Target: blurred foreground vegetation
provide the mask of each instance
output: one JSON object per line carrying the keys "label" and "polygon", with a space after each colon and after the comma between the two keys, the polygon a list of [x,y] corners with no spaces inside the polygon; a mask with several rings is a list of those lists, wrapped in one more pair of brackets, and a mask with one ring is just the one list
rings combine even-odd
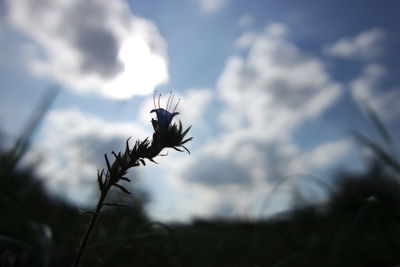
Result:
{"label": "blurred foreground vegetation", "polygon": [[[287,213],[274,219],[259,221],[198,221],[185,225],[165,225],[158,223],[151,223],[144,213],[143,206],[137,203],[126,208],[111,208],[103,212],[81,266],[394,266],[400,263],[400,187],[396,173],[389,170],[380,163],[374,163],[366,174],[358,175],[342,175],[337,179],[338,187],[330,197],[330,201],[323,205],[310,206]],[[4,153],[1,155],[0,200],[0,266],[70,266],[75,255],[76,249],[89,220],[88,215],[78,213],[75,209],[62,202],[47,195],[38,179],[32,176],[32,169],[7,169],[4,164],[10,156]]]}

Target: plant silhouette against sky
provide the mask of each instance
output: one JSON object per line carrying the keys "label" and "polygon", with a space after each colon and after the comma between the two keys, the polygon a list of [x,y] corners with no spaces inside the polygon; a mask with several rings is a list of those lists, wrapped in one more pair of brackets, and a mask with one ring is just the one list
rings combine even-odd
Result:
{"label": "plant silhouette against sky", "polygon": [[106,153],[104,156],[106,164],[106,168],[98,171],[97,178],[100,191],[100,195],[95,212],[93,213],[87,230],[82,240],[73,265],[74,267],[78,266],[84,252],[87,243],[93,230],[98,217],[103,206],[125,206],[125,204],[105,202],[108,193],[113,186],[127,194],[131,194],[122,183],[132,181],[125,176],[130,168],[137,167],[141,165],[146,166],[145,159],[155,163],[154,158],[159,155],[164,148],[171,148],[183,152],[182,148],[190,153],[184,144],[192,140],[193,137],[185,138],[191,127],[191,126],[184,130],[181,122],[178,124],[172,122],[173,118],[180,113],[176,112],[180,100],[179,98],[174,108],[171,112],[174,99],[174,93],[170,93],[165,109],[161,107],[160,103],[161,99],[161,93],[158,97],[156,106],[156,91],[153,97],[154,108],[151,113],[156,112],[156,119],[152,118],[151,122],[154,130],[151,141],[147,138],[143,140],[136,140],[132,148],[129,144],[130,138],[127,138],[125,150],[117,153],[112,151],[115,160],[111,163]]}

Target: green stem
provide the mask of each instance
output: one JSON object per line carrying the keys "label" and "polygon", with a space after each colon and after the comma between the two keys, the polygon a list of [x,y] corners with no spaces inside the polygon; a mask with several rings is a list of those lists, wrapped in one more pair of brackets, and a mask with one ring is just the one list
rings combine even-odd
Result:
{"label": "green stem", "polygon": [[81,243],[76,257],[74,262],[73,267],[78,267],[80,261],[83,255],[86,245],[93,230],[101,210],[103,206],[103,203],[108,192],[109,188],[106,188],[101,194],[97,205],[95,213],[92,215],[90,223],[88,228],[83,238]]}

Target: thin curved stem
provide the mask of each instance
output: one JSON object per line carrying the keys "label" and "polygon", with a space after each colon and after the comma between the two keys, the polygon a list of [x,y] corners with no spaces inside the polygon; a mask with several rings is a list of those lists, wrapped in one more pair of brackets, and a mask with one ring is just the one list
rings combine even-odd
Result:
{"label": "thin curved stem", "polygon": [[78,267],[80,261],[82,257],[87,243],[94,228],[94,227],[104,203],[105,198],[108,192],[108,190],[104,190],[101,194],[97,205],[95,213],[92,215],[90,223],[81,243],[74,262],[72,266],[74,267]]}

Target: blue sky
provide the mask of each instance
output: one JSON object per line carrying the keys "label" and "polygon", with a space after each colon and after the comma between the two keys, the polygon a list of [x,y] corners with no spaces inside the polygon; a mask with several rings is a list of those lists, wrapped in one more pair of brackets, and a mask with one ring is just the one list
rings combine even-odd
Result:
{"label": "blue sky", "polygon": [[38,164],[36,170],[52,193],[64,197],[79,207],[92,203],[96,199],[95,170],[103,166],[102,155],[121,148],[127,137],[144,138],[151,134],[150,113],[154,88],[164,95],[164,104],[171,89],[182,100],[178,107],[183,125],[194,125],[191,134],[195,139],[189,146],[191,156],[170,150],[168,156],[159,158],[159,165],[150,165],[135,172],[138,186],[150,194],[148,209],[153,218],[164,220],[185,220],[200,216],[212,216],[258,218],[286,205],[285,192],[292,190],[289,182],[274,190],[276,197],[267,211],[263,203],[272,188],[286,177],[293,183],[315,177],[328,183],[334,170],[361,170],[365,162],[362,151],[353,141],[350,132],[356,130],[374,137],[373,129],[363,113],[363,102],[377,111],[393,134],[399,131],[400,97],[399,31],[398,12],[400,5],[397,1],[348,1],[284,0],[257,1],[219,0],[83,1],[9,0],[0,3],[0,77],[2,84],[0,95],[0,124],[5,142],[11,144],[20,133],[48,87],[55,84],[62,88],[36,135],[25,162]]}

